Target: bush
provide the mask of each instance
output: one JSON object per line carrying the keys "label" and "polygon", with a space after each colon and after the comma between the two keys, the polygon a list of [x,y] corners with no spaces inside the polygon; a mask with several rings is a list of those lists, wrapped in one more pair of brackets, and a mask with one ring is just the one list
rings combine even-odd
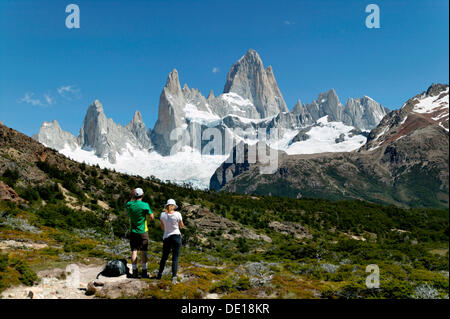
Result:
{"label": "bush", "polygon": [[380,293],[382,297],[390,299],[403,299],[410,298],[414,292],[413,288],[410,283],[396,279],[394,279],[389,281],[380,283],[380,287],[381,289]]}
{"label": "bush", "polygon": [[240,277],[236,284],[235,283],[234,288],[238,290],[239,291],[249,290],[251,287],[250,280],[248,277],[244,276],[245,277]]}
{"label": "bush", "polygon": [[69,243],[65,243],[63,248],[65,252],[84,252],[93,250],[95,246],[92,244],[85,244],[87,243],[79,244]]}
{"label": "bush", "polygon": [[230,292],[234,291],[232,278],[229,277],[225,279],[214,285],[210,292],[215,293],[223,293]]}
{"label": "bush", "polygon": [[19,191],[19,196],[24,199],[31,202],[33,201],[37,201],[39,198],[39,193],[35,189],[31,187],[28,187]]}
{"label": "bush", "polygon": [[6,269],[8,265],[8,255],[6,254],[0,254],[0,272],[4,272]]}
{"label": "bush", "polygon": [[38,280],[38,276],[37,275],[29,266],[25,261],[16,259],[11,262],[10,266],[16,269],[20,274],[19,279],[23,284],[27,286],[31,286]]}
{"label": "bush", "polygon": [[8,169],[3,173],[2,178],[2,180],[8,185],[13,188],[19,178],[19,173],[17,169],[12,170]]}

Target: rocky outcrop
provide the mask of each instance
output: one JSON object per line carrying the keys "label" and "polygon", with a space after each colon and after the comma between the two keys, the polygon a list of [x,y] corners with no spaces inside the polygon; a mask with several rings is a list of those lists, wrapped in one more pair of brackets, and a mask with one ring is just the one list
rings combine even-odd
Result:
{"label": "rocky outcrop", "polygon": [[185,216],[190,227],[194,227],[197,231],[200,240],[206,240],[206,235],[212,232],[222,232],[222,236],[227,239],[233,240],[233,239],[241,237],[249,239],[268,242],[272,242],[271,238],[263,234],[259,234],[252,230],[234,221],[227,219],[216,214],[205,208],[195,205],[191,205],[184,203],[181,212]]}
{"label": "rocky outcrop", "polygon": [[25,201],[21,198],[19,196],[14,190],[14,189],[7,185],[1,181],[0,182],[0,201],[9,201],[17,203],[23,202]]}
{"label": "rocky outcrop", "polygon": [[[136,297],[142,293],[145,288],[149,287],[149,283],[145,281],[141,280],[130,279],[126,279],[121,281],[115,282],[107,282],[103,285],[98,288],[92,289],[97,297],[103,298],[114,299],[127,297],[129,298]],[[91,285],[94,286],[95,282]]]}
{"label": "rocky outcrop", "polygon": [[273,221],[269,223],[269,228],[270,228],[284,235],[291,236],[298,239],[308,238],[312,238],[312,236],[307,229],[307,228],[297,223],[289,222],[285,222]]}

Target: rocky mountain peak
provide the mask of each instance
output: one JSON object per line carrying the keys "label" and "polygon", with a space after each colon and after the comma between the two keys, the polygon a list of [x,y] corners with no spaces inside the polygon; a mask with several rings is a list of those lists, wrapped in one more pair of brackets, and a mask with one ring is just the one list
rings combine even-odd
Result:
{"label": "rocky mountain peak", "polygon": [[317,99],[310,104],[306,105],[307,110],[315,121],[327,115],[329,121],[344,121],[344,108],[339,99],[335,90],[331,88],[329,91],[325,92],[319,94]]}
{"label": "rocky mountain peak", "polygon": [[408,141],[413,140],[418,145],[434,142],[430,140],[425,141],[423,138],[418,138],[420,132],[426,132],[426,137],[430,134],[442,135],[439,138],[435,137],[436,141],[443,141],[446,135],[448,142],[449,122],[449,94],[448,85],[442,84],[432,84],[427,90],[410,99],[399,109],[391,112],[384,116],[378,126],[371,131],[367,143],[360,149],[363,151],[372,151],[392,146],[400,141],[404,144]]}
{"label": "rocky mountain peak", "polygon": [[58,150],[62,149],[68,146],[72,149],[74,149],[78,146],[76,138],[73,134],[62,130],[59,124],[55,119],[51,122],[43,122],[38,133],[32,137],[42,143],[48,147]]}
{"label": "rocky mountain peak", "polygon": [[255,50],[249,49],[247,53],[232,66],[228,74],[223,93],[235,93],[245,99],[247,99],[253,103],[261,118],[273,116],[279,113],[288,111],[282,95],[278,87],[274,76],[272,66],[265,69],[262,60]]}
{"label": "rocky mountain peak", "polygon": [[434,96],[438,95],[444,91],[445,91],[449,88],[448,84],[444,84],[438,83],[439,84],[432,83],[432,85],[427,89],[426,94],[428,96]]}
{"label": "rocky mountain peak", "polygon": [[131,122],[131,123],[135,124],[139,123],[143,123],[142,117],[141,113],[137,110],[138,111],[135,111],[133,118]]}
{"label": "rocky mountain peak", "polygon": [[169,92],[175,94],[181,94],[182,90],[180,85],[178,71],[175,69],[173,69],[169,74],[164,88]]}
{"label": "rocky mountain peak", "polygon": [[326,93],[328,100],[334,103],[339,104],[340,104],[340,102],[337,94],[334,88],[331,89]]}
{"label": "rocky mountain peak", "polygon": [[298,99],[292,110],[292,113],[297,114],[303,113],[304,112],[304,108],[300,100],[301,99]]}

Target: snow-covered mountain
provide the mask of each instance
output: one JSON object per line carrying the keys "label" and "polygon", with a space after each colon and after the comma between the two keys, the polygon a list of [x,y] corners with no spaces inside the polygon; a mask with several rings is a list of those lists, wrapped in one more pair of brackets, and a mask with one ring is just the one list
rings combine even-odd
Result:
{"label": "snow-covered mountain", "polygon": [[365,151],[372,151],[391,143],[415,134],[420,130],[426,129],[429,127],[439,127],[443,129],[448,133],[449,131],[449,86],[445,84],[433,84],[424,92],[415,96],[409,100],[398,110],[392,112],[382,120],[376,128],[372,130],[368,137],[368,141],[361,150]]}
{"label": "snow-covered mountain", "polygon": [[[344,108],[334,89],[320,95],[310,104],[302,105],[300,99],[290,113],[276,82],[272,67],[265,68],[261,59],[256,51],[250,50],[233,65],[228,73],[223,93],[217,96],[211,91],[206,99],[197,88],[181,87],[178,71],[174,70],[170,73],[160,96],[157,122],[152,130],[147,130],[140,113],[136,111],[129,125],[123,126],[106,117],[102,104],[97,100],[89,106],[78,137],[62,130],[56,121],[43,123],[39,132],[33,137],[42,143],[59,151],[72,159],[115,169],[122,172],[144,176],[152,175],[163,180],[192,183],[198,187],[208,187],[210,178],[216,169],[228,156],[234,145],[241,142],[252,144],[265,139],[261,132],[269,134],[275,132],[266,143],[272,147],[293,154],[305,154],[356,150],[366,142],[367,131],[376,126],[386,113],[386,109],[369,97],[349,99]],[[205,151],[210,142],[220,140],[218,149]]]}
{"label": "snow-covered mountain", "polygon": [[[328,122],[325,117],[319,120],[317,124],[299,131],[285,152],[279,151],[271,174],[261,174],[267,163],[251,161],[249,155],[241,151],[245,158],[237,160],[232,156],[219,167],[211,178],[210,189],[250,194],[281,196],[296,198],[305,197],[320,197],[330,199],[358,199],[412,207],[448,207],[449,197],[449,86],[445,84],[434,84],[425,91],[408,100],[400,109],[388,113],[368,135],[368,142],[364,144],[362,138],[343,123],[334,121]],[[353,152],[334,152],[338,146],[343,146],[349,144],[341,149],[350,149],[362,142],[362,147]],[[333,145],[332,137],[335,131],[341,131],[343,139],[336,140],[337,144]],[[333,153],[321,153],[331,146]],[[242,145],[243,150],[250,149],[250,145]]]}

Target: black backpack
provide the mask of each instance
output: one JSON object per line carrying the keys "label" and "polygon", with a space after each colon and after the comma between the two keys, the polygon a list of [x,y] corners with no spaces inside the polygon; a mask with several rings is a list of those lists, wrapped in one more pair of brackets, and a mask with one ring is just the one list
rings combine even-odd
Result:
{"label": "black backpack", "polygon": [[121,276],[125,274],[129,274],[129,269],[127,266],[127,261],[124,259],[120,260],[114,260],[108,261],[108,262],[103,270],[97,275],[96,280],[101,275],[107,277],[116,277]]}

